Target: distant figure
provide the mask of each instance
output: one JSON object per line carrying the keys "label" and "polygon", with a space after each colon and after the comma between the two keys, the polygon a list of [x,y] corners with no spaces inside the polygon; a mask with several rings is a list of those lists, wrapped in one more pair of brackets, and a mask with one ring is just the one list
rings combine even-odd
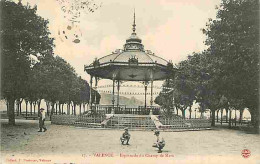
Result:
{"label": "distant figure", "polygon": [[125,130],[125,131],[120,138],[122,144],[123,146],[125,141],[126,141],[126,145],[129,145],[129,143],[128,143],[130,139],[130,135],[128,131],[128,128],[127,127],[123,129]]}
{"label": "distant figure", "polygon": [[159,149],[158,152],[158,153],[162,153],[162,150],[165,145],[165,143],[164,139],[160,136],[160,133],[157,129],[154,134],[155,136],[156,134],[157,138],[156,143],[153,144],[153,147],[155,147]]}
{"label": "distant figure", "polygon": [[40,130],[37,132],[42,132],[42,129],[44,129],[44,132],[48,130],[47,129],[44,124],[45,118],[46,113],[43,108],[40,109],[39,118],[39,126]]}

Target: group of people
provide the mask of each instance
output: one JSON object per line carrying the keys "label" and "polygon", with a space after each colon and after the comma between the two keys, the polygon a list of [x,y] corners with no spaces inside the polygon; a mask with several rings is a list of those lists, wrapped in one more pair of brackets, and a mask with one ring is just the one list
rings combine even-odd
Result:
{"label": "group of people", "polygon": [[[160,136],[160,133],[157,129],[154,133],[154,136],[155,134],[157,138],[155,143],[151,146],[154,147],[158,148],[158,153],[162,153],[162,150],[165,145],[165,139],[164,141],[163,137]],[[128,133],[128,129],[127,127],[123,129],[125,130],[124,132],[120,138],[121,144],[124,145],[124,144],[129,145],[130,136],[131,136],[129,132]]]}

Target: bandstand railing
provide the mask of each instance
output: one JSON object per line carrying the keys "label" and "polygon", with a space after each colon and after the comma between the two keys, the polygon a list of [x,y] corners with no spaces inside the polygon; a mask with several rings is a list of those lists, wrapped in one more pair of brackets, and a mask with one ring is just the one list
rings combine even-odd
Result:
{"label": "bandstand railing", "polygon": [[92,111],[95,111],[97,113],[109,114],[113,111],[112,110],[114,107],[114,114],[127,114],[144,115],[149,115],[150,113],[150,111],[151,109],[154,115],[159,115],[160,109],[160,107],[156,106],[148,106],[145,108],[144,106],[132,107],[128,107],[125,105],[116,106],[110,105],[92,105]]}
{"label": "bandstand railing", "polygon": [[159,117],[159,120],[162,124],[163,125],[158,128],[163,129],[197,129],[210,128],[211,126],[211,119],[192,118],[188,118],[184,119],[181,117],[177,115],[175,115],[175,116],[171,118]]}

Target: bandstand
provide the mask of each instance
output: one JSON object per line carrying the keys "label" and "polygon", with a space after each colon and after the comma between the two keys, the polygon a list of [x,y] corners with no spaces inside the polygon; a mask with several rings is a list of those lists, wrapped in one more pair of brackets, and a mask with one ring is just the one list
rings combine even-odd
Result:
{"label": "bandstand", "polygon": [[[109,79],[113,81],[112,90],[112,105],[101,105],[93,104],[92,99],[95,99],[90,97],[90,109],[87,113],[76,115],[53,115],[52,124],[71,125],[90,128],[100,128],[123,129],[125,126],[131,129],[146,130],[152,130],[156,129],[170,131],[190,130],[209,129],[211,121],[206,119],[187,119],[175,114],[171,117],[165,117],[164,115],[160,115],[158,108],[154,108],[153,103],[153,91],[154,87],[153,85],[154,81],[167,79],[177,71],[173,66],[171,62],[168,62],[150,51],[144,49],[144,46],[141,39],[137,36],[136,31],[135,16],[134,14],[133,30],[132,34],[126,41],[122,50],[117,50],[114,52],[101,58],[95,60],[89,65],[85,65],[84,69],[90,76],[90,87],[96,90],[100,79]],[[124,81],[141,82],[144,87],[145,105],[141,108],[130,108],[120,104],[120,85]],[[146,101],[147,95],[148,84],[152,85],[148,88],[151,89],[150,94],[151,97],[150,106],[148,106]],[[115,104],[116,96],[117,96],[117,104]],[[91,92],[89,96],[93,96]],[[95,84],[93,87],[93,80]],[[117,89],[117,94],[115,96],[116,91]]]}
{"label": "bandstand", "polygon": [[[120,84],[124,81],[136,81],[141,82],[144,86],[145,94],[144,92],[145,100],[144,110],[149,111],[148,114],[154,114],[152,109],[153,105],[153,85],[154,81],[159,80],[163,80],[167,79],[168,75],[174,73],[173,70],[175,69],[169,69],[169,67],[173,67],[172,63],[156,55],[149,50],[145,50],[141,39],[136,35],[135,13],[131,36],[127,39],[125,45],[124,43],[123,49],[119,49],[114,52],[110,54],[95,60],[89,65],[85,65],[84,69],[90,76],[90,87],[96,89],[100,79],[109,79],[113,81],[112,94],[112,107],[111,114],[117,114],[117,112],[120,107],[119,93],[120,89]],[[151,88],[150,95],[151,97],[150,106],[147,105],[147,87],[149,83],[151,85],[150,90]],[[97,106],[92,106],[92,102],[90,102],[91,110]],[[117,104],[114,103],[117,95],[117,99]],[[93,79],[95,83],[95,86],[93,86]],[[115,90],[117,90],[117,94],[115,96]]]}

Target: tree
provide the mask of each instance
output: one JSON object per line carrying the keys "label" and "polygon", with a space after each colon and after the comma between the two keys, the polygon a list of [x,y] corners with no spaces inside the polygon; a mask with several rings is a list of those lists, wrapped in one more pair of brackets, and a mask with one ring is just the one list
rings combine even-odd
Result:
{"label": "tree", "polygon": [[[84,113],[85,111],[85,106],[88,102],[89,104],[90,94],[90,88],[88,82],[84,80],[80,77],[81,88],[80,89],[80,100],[83,105]],[[80,108],[81,110],[81,107]]]}
{"label": "tree", "polygon": [[[175,92],[171,89],[163,89],[163,93],[162,91],[155,99],[155,103],[161,106],[161,107],[163,111],[163,115],[166,117],[167,117],[171,118],[173,113],[173,92]],[[167,88],[171,86],[168,84],[167,86],[167,81],[164,86],[165,87]]]}
{"label": "tree", "polygon": [[223,0],[218,10],[216,20],[209,19],[207,26],[203,31],[207,36],[206,45],[209,45],[213,55],[216,56],[219,65],[215,66],[221,70],[219,77],[220,81],[219,86],[219,90],[228,100],[243,100],[246,107],[248,107],[251,114],[251,120],[254,126],[255,131],[259,133],[259,113],[259,63],[259,0]]}
{"label": "tree", "polygon": [[30,55],[34,55],[38,58],[43,58],[52,52],[53,44],[53,39],[49,37],[48,22],[36,14],[37,8],[36,6],[32,8],[30,5],[24,6],[19,2],[18,4],[8,1],[1,1],[0,6],[2,11],[1,22],[1,29],[0,31],[2,44],[1,48],[2,56],[2,61],[1,66],[2,66],[1,89],[2,87],[1,93],[3,98],[6,99],[9,105],[8,112],[9,124],[15,125],[14,106],[14,101],[19,98],[24,97],[25,89],[27,85],[30,69],[31,64]]}

